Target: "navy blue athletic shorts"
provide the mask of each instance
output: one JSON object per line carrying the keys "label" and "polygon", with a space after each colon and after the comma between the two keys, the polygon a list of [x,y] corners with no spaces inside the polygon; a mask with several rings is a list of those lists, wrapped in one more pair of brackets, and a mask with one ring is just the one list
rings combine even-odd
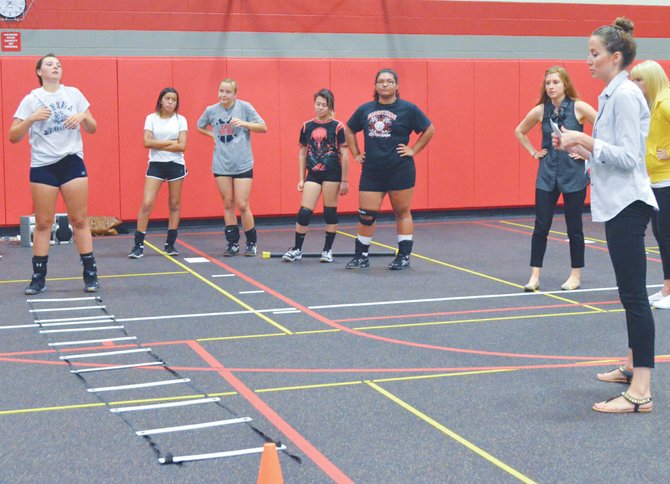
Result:
{"label": "navy blue athletic shorts", "polygon": [[366,170],[364,163],[359,184],[359,191],[380,192],[385,192],[403,190],[415,187],[416,177],[416,171],[414,163],[410,162],[385,170]]}
{"label": "navy blue athletic shorts", "polygon": [[38,167],[31,167],[30,172],[30,183],[44,184],[55,187],[59,187],[74,179],[87,177],[87,171],[82,158],[75,154],[70,154],[55,163],[49,165]]}
{"label": "navy blue athletic shorts", "polygon": [[155,178],[160,180],[174,181],[184,178],[188,173],[184,164],[173,162],[155,162],[151,161],[147,169],[146,176],[151,178]]}

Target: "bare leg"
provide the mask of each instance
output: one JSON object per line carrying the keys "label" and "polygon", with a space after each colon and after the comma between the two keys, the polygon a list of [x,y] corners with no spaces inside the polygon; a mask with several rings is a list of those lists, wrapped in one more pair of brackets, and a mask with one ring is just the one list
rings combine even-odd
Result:
{"label": "bare leg", "polygon": [[157,178],[145,177],[145,183],[142,204],[138,214],[137,229],[139,232],[146,233],[148,226],[150,215],[151,215],[158,192],[162,184],[162,180],[156,179]]}
{"label": "bare leg", "polygon": [[88,178],[76,178],[61,186],[60,190],[67,209],[68,217],[69,221],[73,228],[74,236],[74,241],[80,254],[84,254],[93,252],[93,245],[87,210],[88,192]]}
{"label": "bare leg", "polygon": [[181,194],[183,183],[183,178],[168,183],[169,195],[169,218],[168,229],[177,230],[180,222],[180,214]]}
{"label": "bare leg", "polygon": [[33,256],[47,256],[48,254],[57,198],[59,192],[59,188],[44,184],[32,183],[30,184],[35,216],[35,225],[33,235]]}

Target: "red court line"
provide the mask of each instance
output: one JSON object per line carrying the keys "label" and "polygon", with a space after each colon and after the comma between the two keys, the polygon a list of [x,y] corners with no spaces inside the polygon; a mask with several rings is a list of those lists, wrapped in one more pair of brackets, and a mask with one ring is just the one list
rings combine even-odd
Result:
{"label": "red court line", "polygon": [[603,357],[588,356],[537,355],[466,349],[434,345],[401,340],[363,332],[337,323],[284,295],[247,275],[227,265],[210,255],[181,240],[177,240],[179,244],[242,279],[289,305],[312,317],[325,325],[356,336],[392,344],[417,348],[460,353],[493,356],[538,359],[579,360],[601,360]]}
{"label": "red court line", "polygon": [[340,483],[352,483],[354,482],[338,468],[324,455],[269,406],[230,371],[226,369],[203,347],[195,341],[190,341],[189,345],[194,352],[213,368],[240,394],[296,445],[318,466],[334,481]]}

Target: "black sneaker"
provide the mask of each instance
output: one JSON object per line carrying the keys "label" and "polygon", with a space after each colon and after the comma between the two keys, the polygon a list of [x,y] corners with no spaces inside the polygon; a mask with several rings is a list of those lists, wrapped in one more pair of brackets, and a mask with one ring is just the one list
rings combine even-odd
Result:
{"label": "black sneaker", "polygon": [[128,255],[128,258],[135,259],[139,259],[143,257],[144,246],[142,245],[134,245],[131,251]]}
{"label": "black sneaker", "polygon": [[248,257],[253,257],[257,255],[257,247],[256,243],[252,242],[248,242],[246,246],[246,249],[244,255]]}
{"label": "black sneaker", "polygon": [[30,284],[25,288],[24,293],[26,295],[33,295],[38,294],[46,290],[46,279],[44,274],[34,273],[31,280]]}
{"label": "black sneaker", "polygon": [[235,256],[239,253],[240,249],[239,244],[235,243],[229,243],[227,248],[226,249],[223,254],[226,257],[230,257]]}
{"label": "black sneaker", "polygon": [[84,291],[88,293],[92,293],[96,292],[100,289],[100,285],[98,279],[96,271],[86,271],[86,269],[83,273],[84,285]]}
{"label": "black sneaker", "polygon": [[388,268],[391,270],[402,270],[410,266],[410,255],[406,254],[398,253],[393,261],[389,264]]}
{"label": "black sneaker", "polygon": [[359,255],[355,255],[353,259],[349,261],[346,265],[346,269],[351,269],[368,268],[370,264],[368,256]]}
{"label": "black sneaker", "polygon": [[179,253],[174,246],[175,245],[169,244],[165,244],[164,248],[164,252],[166,255],[173,256],[177,256],[180,254]]}

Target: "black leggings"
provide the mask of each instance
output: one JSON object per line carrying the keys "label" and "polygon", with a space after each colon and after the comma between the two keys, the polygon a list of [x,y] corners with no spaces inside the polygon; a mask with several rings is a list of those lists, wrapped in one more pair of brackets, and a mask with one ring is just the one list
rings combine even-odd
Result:
{"label": "black leggings", "polygon": [[662,262],[664,280],[670,279],[670,187],[652,188],[659,207],[659,212],[653,211],[652,216],[652,230],[659,246],[659,250]]}
{"label": "black leggings", "polygon": [[[561,191],[556,187],[552,192],[536,189],[536,214],[535,225],[532,237],[530,267],[542,267],[547,244],[547,239],[552,223],[554,213]],[[582,220],[582,215],[586,193],[586,188],[575,192],[563,193],[565,218],[569,240],[571,261],[571,268],[584,268],[584,238]]]}
{"label": "black leggings", "polygon": [[653,208],[641,201],[635,201],[610,220],[605,222],[606,238],[615,274],[620,300],[625,310],[628,339],[628,347],[632,350],[634,367],[654,368],[654,350],[655,328],[654,321],[648,298],[646,286],[646,273],[647,263],[644,240],[646,228],[649,222]]}

